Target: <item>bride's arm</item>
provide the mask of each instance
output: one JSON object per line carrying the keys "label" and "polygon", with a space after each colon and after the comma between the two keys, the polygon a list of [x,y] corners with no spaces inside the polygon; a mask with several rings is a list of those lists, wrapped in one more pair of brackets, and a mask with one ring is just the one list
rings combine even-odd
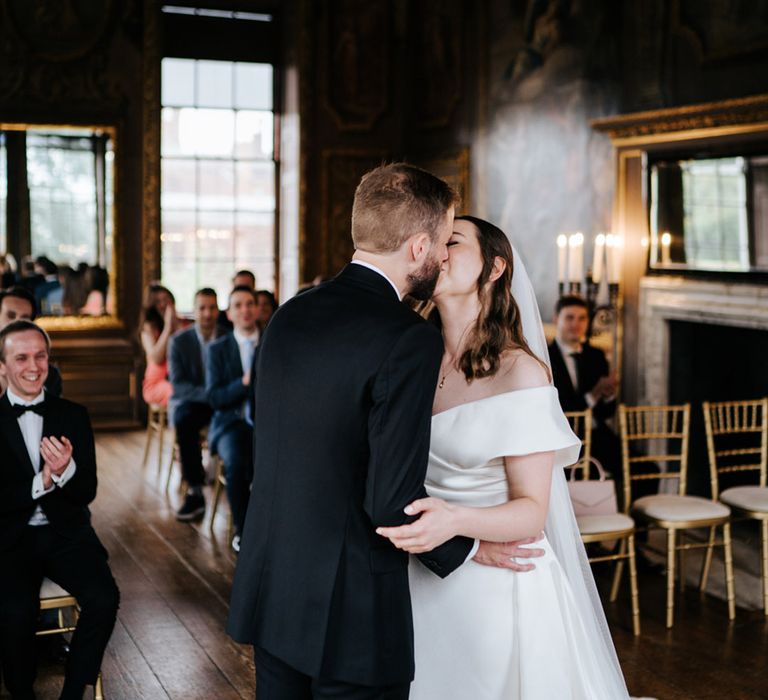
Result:
{"label": "bride's arm", "polygon": [[544,452],[521,456],[504,458],[509,486],[509,501],[499,506],[475,508],[446,503],[441,499],[432,497],[415,501],[406,508],[406,513],[410,515],[421,513],[419,520],[409,525],[389,528],[377,528],[378,533],[389,538],[399,548],[416,554],[429,551],[454,536],[459,535],[494,542],[508,542],[537,536],[544,527],[547,514],[554,457],[554,452]]}

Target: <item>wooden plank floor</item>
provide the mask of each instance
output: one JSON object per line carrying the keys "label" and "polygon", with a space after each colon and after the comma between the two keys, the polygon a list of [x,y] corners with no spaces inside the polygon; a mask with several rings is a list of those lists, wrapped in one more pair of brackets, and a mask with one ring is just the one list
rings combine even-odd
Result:
{"label": "wooden plank floor", "polygon": [[[123,596],[117,622],[102,669],[107,700],[224,700],[254,697],[254,672],[250,649],[233,643],[223,630],[235,560],[225,539],[227,506],[223,497],[213,536],[208,531],[208,519],[199,524],[181,524],[174,519],[174,508],[180,500],[173,483],[169,500],[164,496],[164,476],[158,472],[154,450],[146,467],[141,466],[144,434],[138,433],[103,433],[97,436],[100,477],[99,493],[92,507],[95,527],[110,553],[110,562]],[[642,574],[640,580],[643,635],[637,640],[632,635],[625,590],[615,606],[608,605],[608,615],[618,652],[632,695],[656,697],[660,700],[765,700],[768,696],[768,620],[761,611],[738,609],[735,623],[728,623],[724,602],[689,589],[678,596],[677,623],[671,632],[664,628],[664,579],[658,574]],[[42,661],[37,687],[39,700],[56,699],[61,680],[62,665]],[[604,591],[607,577],[599,573],[599,584]]]}

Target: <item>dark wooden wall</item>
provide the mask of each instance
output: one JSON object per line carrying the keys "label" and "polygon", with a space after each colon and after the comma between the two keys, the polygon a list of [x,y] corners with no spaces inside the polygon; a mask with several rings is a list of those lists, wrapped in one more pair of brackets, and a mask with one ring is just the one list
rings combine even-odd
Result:
{"label": "dark wooden wall", "polygon": [[466,189],[469,177],[469,156],[467,148],[475,122],[480,54],[477,50],[476,31],[485,13],[475,12],[476,4],[465,0],[397,2],[390,0],[324,0],[303,3],[301,42],[302,87],[302,153],[305,176],[303,230],[303,280],[336,274],[351,257],[350,220],[353,193],[362,173],[383,162],[404,159],[435,170],[461,189]]}
{"label": "dark wooden wall", "polygon": [[[351,256],[349,222],[353,191],[362,173],[384,160],[409,159],[447,178],[464,193],[463,208],[501,224],[525,256],[546,318],[555,296],[554,241],[557,231],[581,229],[590,234],[609,226],[613,195],[613,165],[610,143],[588,125],[592,117],[768,92],[768,0],[646,0],[642,3],[601,0],[212,0],[193,4],[275,12],[281,19],[281,78],[298,73],[298,101],[283,94],[280,103],[299,118],[300,156],[290,173],[298,176],[298,210],[282,221],[297,221],[300,241],[300,281],[335,274]],[[131,423],[139,417],[138,385],[142,360],[135,337],[142,286],[159,271],[159,62],[164,46],[158,0],[0,0],[0,120],[84,123],[109,122],[118,125],[118,324],[114,327],[54,331],[54,346],[72,397],[88,403],[103,423]]]}

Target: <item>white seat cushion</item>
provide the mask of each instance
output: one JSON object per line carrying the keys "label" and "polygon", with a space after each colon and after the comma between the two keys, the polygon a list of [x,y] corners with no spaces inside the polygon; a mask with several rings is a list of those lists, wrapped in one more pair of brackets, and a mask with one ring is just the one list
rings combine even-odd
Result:
{"label": "white seat cushion", "polygon": [[41,585],[40,596],[41,599],[58,597],[69,596],[71,594],[54,582],[45,577]]}
{"label": "white seat cushion", "polygon": [[720,500],[727,505],[751,511],[768,513],[768,487],[752,486],[742,486],[728,489],[722,492],[720,496]]}
{"label": "white seat cushion", "polygon": [[601,515],[579,516],[576,518],[580,534],[594,534],[616,532],[633,528],[635,523],[631,517],[623,514],[609,514],[607,515]]}
{"label": "white seat cushion", "polygon": [[720,503],[696,496],[681,496],[669,494],[660,494],[643,497],[634,502],[632,506],[632,512],[640,514],[653,519],[677,522],[723,518],[730,516],[730,508]]}

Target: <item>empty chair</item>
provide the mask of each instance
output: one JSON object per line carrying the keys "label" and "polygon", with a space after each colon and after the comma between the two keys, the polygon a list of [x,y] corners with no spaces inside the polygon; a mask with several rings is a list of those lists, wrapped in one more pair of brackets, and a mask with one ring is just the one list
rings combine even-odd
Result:
{"label": "empty chair", "polygon": [[[735,618],[730,521],[730,508],[716,501],[686,494],[690,424],[690,404],[674,406],[648,406],[628,407],[620,404],[619,411],[624,479],[624,502],[635,519],[647,523],[649,527],[666,530],[667,539],[667,579],[666,626],[672,628],[674,621],[674,584],[676,569],[676,553],[700,547],[724,546],[726,593],[729,619]],[[631,487],[636,482],[650,479],[673,479],[677,481],[677,494],[667,493],[645,496],[632,502]],[[681,543],[684,530],[703,527],[722,528],[723,541],[704,543]],[[663,465],[661,473],[642,473],[643,463]],[[681,564],[680,579],[682,584],[685,579]]]}
{"label": "empty chair", "polygon": [[[759,521],[761,528],[761,555],[763,599],[764,612],[768,616],[768,489],[766,485],[766,473],[768,469],[768,398],[758,400],[721,402],[702,402],[704,416],[713,496],[730,507],[735,516]],[[757,483],[753,485],[738,485],[721,491],[721,480],[724,475],[753,472]],[[712,547],[709,546],[705,557],[700,584],[702,589],[706,586],[712,555]],[[714,541],[714,528],[710,532],[710,544]]]}

